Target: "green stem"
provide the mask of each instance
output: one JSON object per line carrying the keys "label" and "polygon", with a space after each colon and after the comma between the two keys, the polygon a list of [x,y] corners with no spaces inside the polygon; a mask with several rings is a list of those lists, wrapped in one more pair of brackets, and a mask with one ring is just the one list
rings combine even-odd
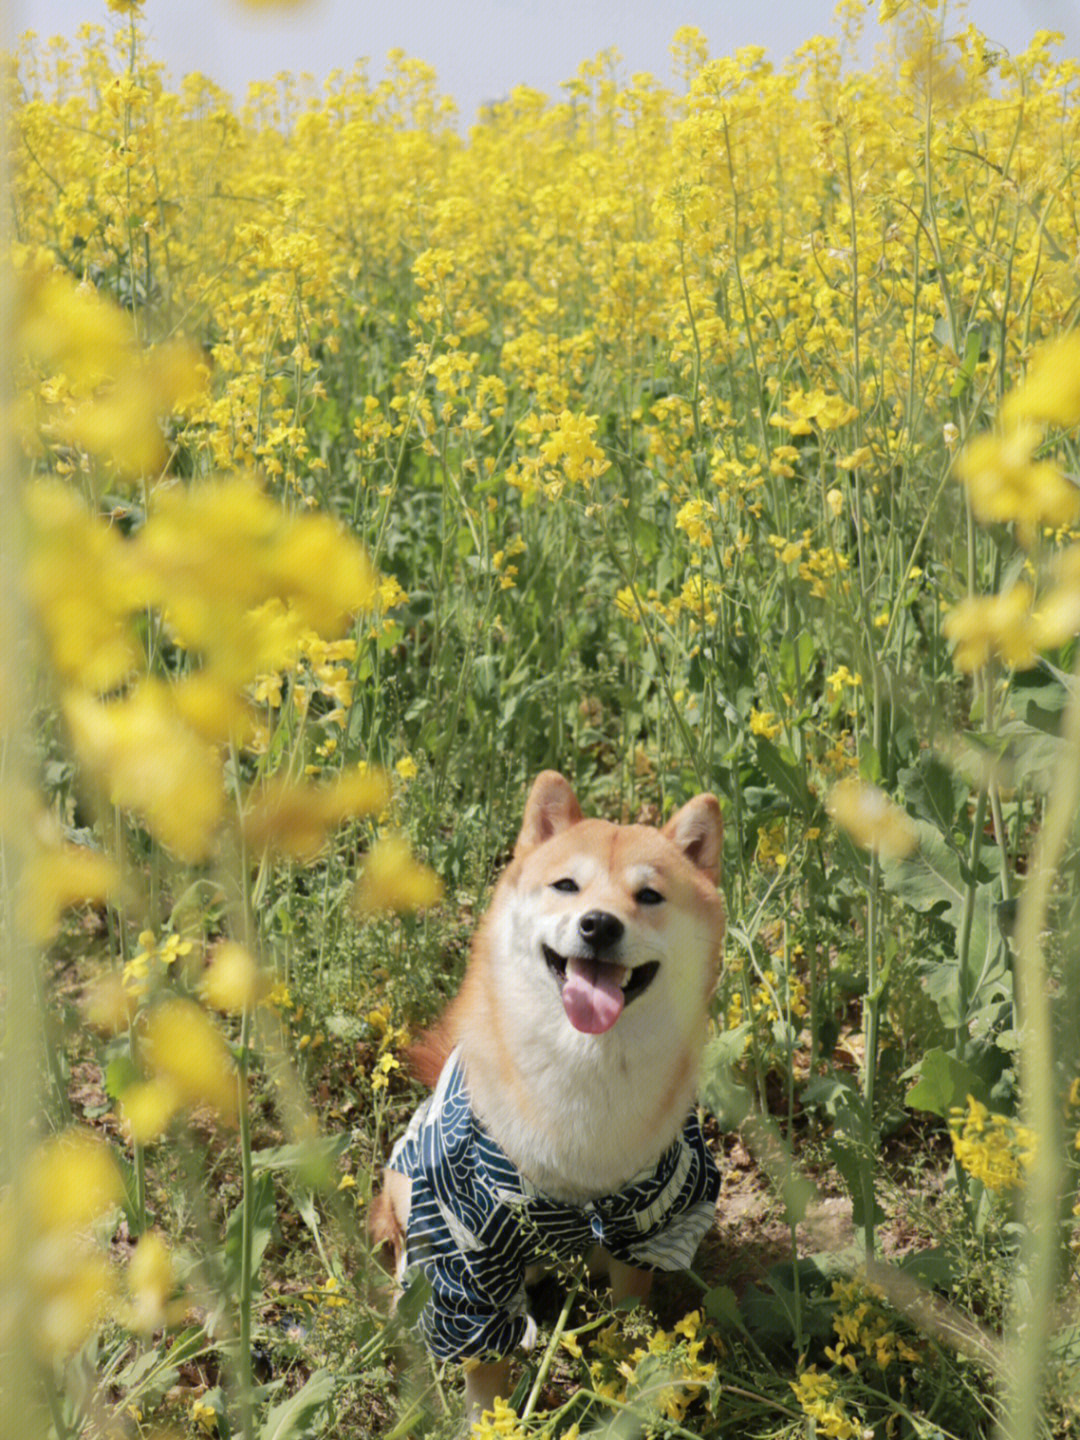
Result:
{"label": "green stem", "polygon": [[882,992],[879,976],[877,939],[880,880],[880,860],[876,853],[871,855],[869,872],[867,914],[867,992],[864,1006],[863,1151],[859,1167],[862,1191],[864,1246],[867,1262],[873,1261],[875,1250],[875,1205],[874,1172],[876,1152],[874,1117],[880,1008]]}
{"label": "green stem", "polygon": [[252,1336],[254,1185],[250,1115],[247,1099],[251,1029],[251,1011],[246,1009],[241,1023],[240,1056],[238,1071],[239,1103],[239,1132],[242,1181],[241,1262],[239,1304],[239,1342],[238,1375],[242,1440],[254,1440],[254,1404],[251,1341]]}
{"label": "green stem", "polygon": [[64,1419],[59,1392],[51,1374],[45,1374],[43,1378],[43,1386],[46,1396],[49,1410],[56,1436],[56,1440],[69,1440],[70,1431]]}
{"label": "green stem", "polygon": [[985,786],[978,791],[969,852],[969,875],[964,897],[963,908],[958,936],[958,1017],[955,1038],[955,1052],[958,1059],[963,1059],[967,1048],[969,1006],[971,1001],[968,966],[978,884],[976,879],[979,857],[980,841],[985,821],[988,793]]}
{"label": "green stem", "polygon": [[1037,1153],[1027,1176],[1023,1207],[1024,1235],[1013,1300],[1013,1331],[1003,1416],[998,1433],[1016,1440],[1041,1434],[1039,1404],[1055,1313],[1054,1299],[1060,1259],[1059,1224],[1064,1165],[1056,1075],[1052,1003],[1042,942],[1058,868],[1080,801],[1080,665],[1078,661],[1062,726],[1062,762],[1057,768],[1035,850],[1032,868],[1019,901],[1016,931],[1016,979],[1023,1038],[1020,1065],[1023,1122],[1037,1135]]}
{"label": "green stem", "polygon": [[133,1147],[136,1189],[136,1207],[138,1223],[138,1234],[143,1234],[147,1230],[146,1181],[145,1150],[141,1144],[135,1143]]}
{"label": "green stem", "polygon": [[521,1415],[523,1423],[533,1414],[542,1388],[546,1380],[559,1344],[566,1327],[573,1305],[580,1291],[580,1285],[576,1284],[570,1288],[544,1354],[532,1387]]}

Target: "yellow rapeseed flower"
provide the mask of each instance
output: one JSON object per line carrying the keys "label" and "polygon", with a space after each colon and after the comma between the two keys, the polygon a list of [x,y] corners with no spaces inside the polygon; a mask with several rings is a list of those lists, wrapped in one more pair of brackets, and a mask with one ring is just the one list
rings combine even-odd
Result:
{"label": "yellow rapeseed flower", "polygon": [[771,711],[761,711],[751,707],[749,721],[751,733],[770,740],[778,738],[783,732],[784,727],[782,721]]}
{"label": "yellow rapeseed flower", "polygon": [[1074,332],[1058,338],[1040,347],[1035,353],[1022,384],[1009,394],[1001,406],[1000,418],[1004,427],[1018,426],[1026,421],[1043,422],[1064,428],[1070,428],[1080,423],[1080,334]]}
{"label": "yellow rapeseed flower", "polygon": [[136,1012],[136,1001],[118,972],[110,971],[89,983],[82,997],[81,1008],[87,1023],[94,1029],[107,1036],[113,1036],[127,1029]]}
{"label": "yellow rapeseed flower", "polygon": [[113,464],[128,479],[161,471],[168,456],[158,416],[194,402],[205,384],[205,371],[197,349],[180,340],[149,350],[140,347],[130,318],[86,283],[79,285],[40,254],[21,273],[17,294],[15,348],[35,366],[63,375],[64,384],[51,387],[37,413],[37,424],[52,438],[81,448]]}
{"label": "yellow rapeseed flower", "polygon": [[208,1435],[216,1432],[218,1424],[218,1415],[216,1410],[210,1405],[200,1400],[194,1400],[191,1407],[191,1416],[192,1420],[201,1432]]}
{"label": "yellow rapeseed flower", "polygon": [[125,1132],[134,1144],[147,1145],[161,1137],[182,1107],[183,1101],[179,1087],[168,1077],[156,1076],[148,1080],[135,1081],[124,1088],[118,1102],[118,1115]]}
{"label": "yellow rapeseed flower", "polygon": [[210,1106],[227,1125],[234,1122],[237,1110],[237,1079],[235,1067],[224,1039],[203,1009],[193,1001],[175,998],[154,1006],[147,1017],[139,1046],[140,1057],[152,1078],[171,1087],[182,1106]]}
{"label": "yellow rapeseed flower", "polygon": [[39,849],[28,857],[19,876],[16,913],[22,933],[34,943],[45,943],[55,936],[63,912],[74,904],[89,901],[104,903],[114,895],[119,885],[120,878],[117,866],[108,856],[81,846],[64,845]]}
{"label": "yellow rapeseed flower", "polygon": [[329,832],[349,818],[382,813],[391,799],[391,787],[383,772],[360,766],[343,773],[333,781],[320,784],[295,783],[286,779],[269,781],[244,821],[244,833],[250,844],[257,847],[267,846],[302,861],[313,859],[322,848]]}
{"label": "yellow rapeseed flower", "polygon": [[246,946],[226,940],[215,947],[209,969],[202,983],[202,994],[209,1005],[226,1013],[239,1014],[255,1006],[267,995],[269,988],[268,978]]}
{"label": "yellow rapeseed flower", "polygon": [[1046,575],[1047,587],[1040,595],[1031,617],[1031,641],[1041,650],[1056,648],[1080,632],[1080,546],[1072,545],[1063,551],[1049,566]]}
{"label": "yellow rapeseed flower", "polygon": [[80,1231],[122,1201],[124,1192],[121,1176],[109,1145],[86,1131],[72,1130],[39,1146],[27,1163],[18,1191],[26,1215],[38,1232]]}
{"label": "yellow rapeseed flower", "polygon": [[73,1130],[42,1143],[31,1155],[0,1206],[0,1268],[8,1310],[4,1323],[23,1326],[39,1356],[50,1361],[64,1360],[77,1350],[112,1305],[116,1287],[114,1274],[95,1228],[121,1205],[125,1192],[120,1172],[109,1145],[86,1131]]}
{"label": "yellow rapeseed flower", "polygon": [[387,910],[407,912],[435,905],[442,896],[442,883],[434,872],[414,859],[405,838],[395,835],[385,835],[377,841],[364,860],[354,894],[354,906],[360,914],[368,914]]}
{"label": "yellow rapeseed flower", "polygon": [[1012,669],[1025,670],[1038,663],[1040,642],[1044,637],[1032,613],[1033,592],[1030,585],[1021,581],[1002,594],[982,597],[968,597],[950,611],[944,622],[943,631],[954,644],[953,661],[957,668],[970,673],[997,659]]}
{"label": "yellow rapeseed flower", "polygon": [[128,1298],[120,1313],[121,1320],[128,1329],[147,1334],[182,1320],[185,1308],[184,1303],[173,1301],[176,1282],[170,1249],[158,1230],[148,1230],[140,1236],[127,1267],[126,1281]]}
{"label": "yellow rapeseed flower", "polygon": [[139,647],[131,618],[148,596],[131,549],[118,530],[100,521],[77,494],[58,483],[41,481],[26,486],[22,496],[27,525],[27,541],[21,579],[33,611],[45,635],[53,663],[62,676],[78,681],[92,690],[110,690],[124,683],[139,663]]}
{"label": "yellow rapeseed flower", "polygon": [[376,579],[361,546],[327,515],[289,515],[250,478],[242,476],[158,494],[146,525],[132,544],[153,602],[160,607],[184,646],[205,656],[209,665],[241,684],[292,661],[304,635],[314,631],[326,636],[340,634],[354,615],[371,609],[376,597]]}
{"label": "yellow rapeseed flower", "polygon": [[68,691],[63,706],[77,755],[104,790],[106,800],[138,814],[155,837],[185,860],[198,861],[207,856],[225,807],[221,768],[216,752],[183,722],[172,703],[167,685],[148,679],[123,699],[103,703],[82,691]]}
{"label": "yellow rapeseed flower", "polygon": [[1058,527],[1070,524],[1080,513],[1080,490],[1063,476],[1052,462],[1034,459],[1034,453],[1042,439],[1042,427],[1028,420],[1021,420],[1009,429],[982,435],[969,442],[957,460],[955,474],[965,483],[974,515],[983,524],[1018,522],[1026,535],[1043,526]]}
{"label": "yellow rapeseed flower", "polygon": [[918,842],[915,826],[909,815],[876,786],[855,778],[839,781],[828,795],[827,809],[834,821],[861,847],[889,858],[902,858],[914,850]]}
{"label": "yellow rapeseed flower", "polygon": [[1036,1137],[1030,1129],[1021,1125],[1012,1117],[990,1112],[987,1106],[969,1094],[966,1107],[954,1107],[950,1110],[949,1127],[956,1159],[968,1174],[981,1181],[990,1192],[1000,1194],[1022,1186],[1027,1171],[1034,1162],[1036,1150]]}

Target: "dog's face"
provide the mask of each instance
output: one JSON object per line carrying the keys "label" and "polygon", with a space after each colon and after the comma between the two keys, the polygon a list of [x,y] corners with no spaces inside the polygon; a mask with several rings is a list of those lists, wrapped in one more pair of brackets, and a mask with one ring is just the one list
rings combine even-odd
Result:
{"label": "dog's face", "polygon": [[677,813],[663,830],[583,819],[567,781],[547,771],[533,786],[515,853],[516,869],[502,903],[508,910],[516,981],[533,996],[541,1020],[560,1006],[564,1024],[584,1035],[602,1037],[648,1012],[679,1033],[681,1017],[703,1016],[714,983],[723,930],[722,907],[715,885],[722,830],[718,804],[711,795],[698,796]]}
{"label": "dog's face", "polygon": [[592,1196],[611,1194],[660,1156],[681,1128],[693,1096],[723,934],[723,911],[715,883],[723,831],[718,803],[712,795],[698,795],[660,829],[583,818],[568,781],[554,772],[543,772],[531,790],[513,861],[500,881],[474,943],[466,978],[451,1011],[450,1038],[461,1045],[471,1102],[481,1122],[523,1174],[545,1192],[577,1203]]}

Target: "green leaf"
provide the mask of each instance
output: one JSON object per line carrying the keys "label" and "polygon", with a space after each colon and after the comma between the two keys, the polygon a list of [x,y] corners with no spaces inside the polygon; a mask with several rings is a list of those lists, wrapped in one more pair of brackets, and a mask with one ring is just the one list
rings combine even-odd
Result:
{"label": "green leaf", "polygon": [[[827,1148],[835,1166],[843,1179],[852,1203],[852,1222],[856,1230],[865,1229],[868,1223],[879,1224],[886,1218],[885,1213],[877,1199],[874,1183],[875,1157],[864,1145],[853,1142],[840,1132],[828,1137]],[[867,1196],[871,1197],[872,1219],[866,1216]]]}
{"label": "green leaf", "polygon": [[138,1072],[133,1061],[129,1055],[122,1055],[110,1061],[105,1070],[104,1082],[106,1092],[112,1101],[116,1101],[120,1096],[138,1077]]}
{"label": "green leaf", "polygon": [[431,1284],[421,1272],[415,1272],[400,1297],[396,1309],[396,1317],[407,1329],[415,1325],[431,1293]]}
{"label": "green leaf", "polygon": [[860,1136],[865,1132],[863,1097],[849,1078],[819,1076],[810,1080],[804,1088],[801,1097],[804,1106],[818,1108],[824,1111],[836,1128],[853,1135]]}
{"label": "green leaf", "polygon": [[252,1159],[255,1172],[268,1171],[292,1172],[303,1185],[313,1189],[331,1189],[336,1183],[334,1169],[337,1160],[349,1143],[349,1135],[321,1136],[301,1143],[267,1148],[254,1153]]}
{"label": "green leaf", "polygon": [[313,1433],[319,1413],[330,1400],[337,1385],[337,1378],[329,1371],[322,1369],[314,1371],[300,1391],[271,1410],[260,1428],[260,1440],[286,1440],[293,1436],[305,1436]]}
{"label": "green leaf", "polygon": [[756,759],[761,770],[777,790],[788,797],[804,816],[809,817],[817,813],[819,804],[808,788],[805,777],[805,767],[799,765],[793,753],[788,747],[779,748],[763,736],[757,736],[755,740]]}
{"label": "green leaf", "polygon": [[786,636],[780,643],[778,654],[782,677],[787,688],[797,694],[803,687],[812,668],[817,647],[814,636],[810,630],[802,630],[796,641]]}
{"label": "green leaf", "polygon": [[903,859],[882,857],[881,874],[886,888],[920,913],[936,912],[954,928],[958,927],[962,918],[965,892],[959,856],[935,826],[916,818],[914,822],[918,835],[918,849]]}
{"label": "green leaf", "polygon": [[950,1252],[943,1247],[933,1247],[927,1250],[910,1254],[900,1259],[899,1263],[900,1270],[930,1290],[948,1291],[956,1277],[957,1264]]}
{"label": "green leaf", "polygon": [[734,1290],[727,1286],[712,1287],[706,1294],[703,1303],[704,1310],[707,1317],[720,1325],[745,1330],[745,1324],[739,1308],[739,1302]]}
{"label": "green leaf", "polygon": [[221,1386],[216,1386],[201,1396],[201,1401],[213,1411],[217,1418],[217,1429],[219,1440],[229,1440],[231,1432],[228,1415],[228,1409]]}
{"label": "green leaf", "polygon": [[163,1362],[163,1358],[155,1348],[140,1353],[114,1376],[114,1383],[127,1397],[137,1390],[142,1394],[162,1394],[174,1381],[178,1373],[175,1365]]}
{"label": "green leaf", "polygon": [[898,777],[906,802],[917,818],[926,821],[943,833],[950,833],[968,794],[968,786],[953,770],[933,753],[923,753],[914,766],[900,771]]}
{"label": "green leaf", "polygon": [[738,1128],[751,1110],[751,1098],[745,1087],[736,1079],[734,1070],[743,1053],[750,1027],[747,1021],[709,1040],[703,1058],[699,1091],[702,1102],[716,1119],[722,1130],[732,1131]]}
{"label": "green leaf", "polygon": [[743,1295],[740,1307],[746,1326],[760,1341],[788,1345],[799,1332],[804,1340],[831,1338],[834,1306],[831,1295],[831,1281],[841,1270],[832,1268],[828,1257],[823,1265],[818,1257],[810,1257],[797,1263],[783,1262],[771,1268],[766,1276],[767,1288],[752,1285]]}
{"label": "green leaf", "polygon": [[969,331],[965,343],[964,355],[958,371],[957,377],[950,390],[950,398],[956,399],[963,395],[971,386],[977,366],[984,353],[985,345],[985,337],[982,326]]}
{"label": "green leaf", "polygon": [[940,1048],[927,1050],[919,1064],[919,1078],[906,1094],[906,1103],[910,1108],[935,1114],[946,1119],[952,1106],[962,1106],[968,1094],[985,1103],[988,1098],[988,1085],[977,1070]]}

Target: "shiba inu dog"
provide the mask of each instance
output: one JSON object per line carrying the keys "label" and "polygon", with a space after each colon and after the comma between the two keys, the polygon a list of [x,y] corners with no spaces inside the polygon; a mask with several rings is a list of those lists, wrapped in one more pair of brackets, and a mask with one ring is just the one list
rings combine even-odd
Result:
{"label": "shiba inu dog", "polygon": [[402,1281],[421,1271],[432,1287],[419,1322],[425,1342],[436,1358],[466,1360],[467,1417],[478,1418],[507,1387],[509,1352],[536,1339],[524,1292],[527,1267],[590,1253],[606,1262],[616,1300],[647,1295],[653,1271],[685,1268],[712,1220],[720,1179],[691,1110],[723,935],[723,910],[716,886],[722,838],[721,814],[715,797],[702,793],[683,806],[662,829],[584,818],[569,783],[556,772],[543,772],[532,785],[514,854],[477,932],[462,987],[444,1015],[413,1052],[415,1069],[434,1089],[393,1151],[372,1214],[372,1238],[392,1247]]}

